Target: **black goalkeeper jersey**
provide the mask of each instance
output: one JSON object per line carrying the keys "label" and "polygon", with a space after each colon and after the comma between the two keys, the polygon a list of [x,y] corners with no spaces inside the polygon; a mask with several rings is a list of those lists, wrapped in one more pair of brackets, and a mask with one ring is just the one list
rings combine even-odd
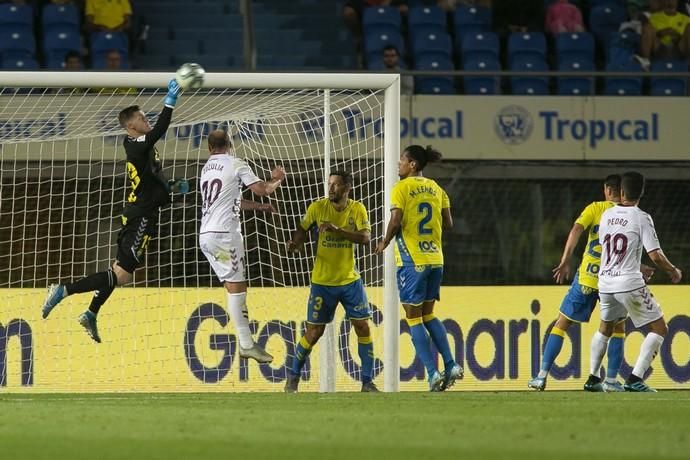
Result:
{"label": "black goalkeeper jersey", "polygon": [[169,203],[170,199],[166,179],[162,171],[162,165],[155,144],[166,132],[171,121],[172,109],[166,106],[160,114],[156,124],[148,134],[135,138],[128,136],[124,139],[123,145],[125,149],[127,160],[127,175],[131,189],[123,213],[127,219],[144,216],[153,216],[158,208]]}

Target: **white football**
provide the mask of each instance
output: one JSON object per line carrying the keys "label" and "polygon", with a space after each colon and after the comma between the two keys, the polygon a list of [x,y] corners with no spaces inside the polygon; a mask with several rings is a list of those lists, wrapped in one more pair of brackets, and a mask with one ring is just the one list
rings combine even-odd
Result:
{"label": "white football", "polygon": [[201,88],[204,82],[205,70],[199,64],[193,63],[185,63],[179,67],[176,73],[175,78],[177,82],[183,90],[192,90]]}

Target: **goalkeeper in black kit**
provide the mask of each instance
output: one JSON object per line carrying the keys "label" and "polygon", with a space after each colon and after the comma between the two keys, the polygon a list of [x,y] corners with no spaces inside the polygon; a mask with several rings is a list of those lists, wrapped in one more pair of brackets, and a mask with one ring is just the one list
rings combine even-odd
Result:
{"label": "goalkeeper in black kit", "polygon": [[175,79],[171,79],[168,85],[168,92],[164,101],[164,107],[153,129],[143,111],[136,105],[128,106],[119,113],[119,124],[128,132],[123,142],[126,155],[127,176],[131,189],[122,216],[122,227],[117,238],[117,254],[116,259],[110,268],[70,283],[53,284],[49,286],[48,293],[42,308],[42,315],[45,319],[63,299],[73,294],[95,291],[88,310],[81,314],[77,319],[94,341],[101,342],[97,326],[97,316],[101,307],[105,303],[116,287],[126,285],[132,281],[134,272],[144,261],[147,247],[157,228],[159,209],[171,202],[170,193],[186,193],[190,190],[186,179],[174,180],[167,180],[163,174],[160,160],[155,144],[166,132],[171,121],[172,112],[181,90]]}

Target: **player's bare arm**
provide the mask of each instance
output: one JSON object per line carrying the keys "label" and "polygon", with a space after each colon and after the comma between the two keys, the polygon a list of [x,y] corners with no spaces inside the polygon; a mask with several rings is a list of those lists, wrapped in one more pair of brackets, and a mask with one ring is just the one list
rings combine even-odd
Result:
{"label": "player's bare arm", "polygon": [[273,194],[280,185],[286,176],[285,169],[281,166],[276,166],[272,171],[271,179],[267,181],[260,181],[249,185],[249,189],[257,196],[267,196]]}
{"label": "player's bare arm", "polygon": [[375,250],[375,254],[381,254],[386,248],[390,243],[395,236],[400,230],[402,225],[403,212],[402,209],[396,208],[391,210],[391,217],[387,229],[386,234],[383,240],[379,241]]}
{"label": "player's bare arm", "polygon": [[348,240],[355,243],[360,244],[368,244],[370,241],[371,234],[369,230],[350,231],[337,226],[329,222],[323,222],[319,227],[319,232],[331,232],[343,237]]}
{"label": "player's bare arm", "polygon": [[451,210],[450,208],[443,208],[441,212],[442,218],[442,227],[444,230],[451,229],[453,226],[453,220]]}
{"label": "player's bare arm", "polygon": [[269,203],[264,203],[256,202],[251,200],[241,199],[240,210],[249,210],[258,211],[270,214],[278,212],[277,211],[274,206]]}
{"label": "player's bare arm", "polygon": [[570,278],[571,274],[570,260],[580,238],[585,229],[581,224],[574,223],[569,233],[559,265],[553,269],[553,279],[559,284],[561,284]]}
{"label": "player's bare arm", "polygon": [[289,253],[297,252],[301,250],[306,239],[307,234],[305,230],[298,226],[298,227],[294,233],[292,239],[287,242],[287,249]]}
{"label": "player's bare arm", "polygon": [[673,283],[678,283],[682,278],[682,273],[680,269],[679,269],[671,263],[660,248],[655,250],[648,253],[649,256],[654,264],[658,267],[663,270],[668,274],[670,278]]}

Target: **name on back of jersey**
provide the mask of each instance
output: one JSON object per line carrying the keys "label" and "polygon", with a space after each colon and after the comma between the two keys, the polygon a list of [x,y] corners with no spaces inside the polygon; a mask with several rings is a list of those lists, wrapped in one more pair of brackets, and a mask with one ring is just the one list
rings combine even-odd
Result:
{"label": "name on back of jersey", "polygon": [[433,187],[428,186],[424,185],[420,185],[414,189],[409,192],[410,197],[415,197],[422,194],[429,194],[435,197],[437,194],[437,190]]}
{"label": "name on back of jersey", "polygon": [[220,171],[222,172],[225,166],[221,163],[209,161],[205,165],[202,170],[202,175],[210,171],[217,170],[215,171]]}

